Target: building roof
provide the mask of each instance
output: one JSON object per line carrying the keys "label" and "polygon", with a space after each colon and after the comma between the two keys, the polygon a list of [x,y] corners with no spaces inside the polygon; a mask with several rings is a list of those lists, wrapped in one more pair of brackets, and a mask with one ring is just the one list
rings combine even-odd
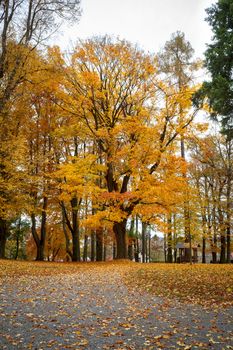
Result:
{"label": "building roof", "polygon": [[[184,248],[182,249],[186,248],[190,248],[190,243],[178,242],[176,245],[176,249],[180,249]],[[197,244],[193,243],[192,246],[193,249],[198,248]]]}

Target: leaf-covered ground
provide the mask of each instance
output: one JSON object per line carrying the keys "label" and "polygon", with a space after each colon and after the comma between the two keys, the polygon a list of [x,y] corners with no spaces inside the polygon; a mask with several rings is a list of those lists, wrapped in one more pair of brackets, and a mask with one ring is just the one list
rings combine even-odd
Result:
{"label": "leaf-covered ground", "polygon": [[[156,264],[146,265],[124,262],[112,263],[74,264],[36,263],[0,261],[0,349],[13,350],[29,349],[38,350],[51,349],[55,350],[62,349],[85,349],[96,350],[119,349],[123,350],[164,349],[211,349],[218,350],[233,349],[233,308],[229,306],[232,302],[229,296],[232,280],[232,268],[228,266],[212,266],[160,265]],[[208,287],[215,283],[220,290],[221,285],[225,285],[224,294],[220,299],[218,293],[207,293]],[[189,285],[194,282],[201,282],[203,293],[197,289],[196,294],[199,305],[188,303],[189,300],[193,301],[195,295],[194,288]],[[213,307],[202,307],[203,300],[210,298]],[[183,288],[175,286],[177,281],[182,282]]]}
{"label": "leaf-covered ground", "polygon": [[203,264],[144,264],[132,269],[128,276],[128,284],[141,289],[158,296],[166,297],[172,300],[175,298],[181,301],[208,307],[222,307],[233,306],[233,264],[216,265],[212,264],[205,265]]}

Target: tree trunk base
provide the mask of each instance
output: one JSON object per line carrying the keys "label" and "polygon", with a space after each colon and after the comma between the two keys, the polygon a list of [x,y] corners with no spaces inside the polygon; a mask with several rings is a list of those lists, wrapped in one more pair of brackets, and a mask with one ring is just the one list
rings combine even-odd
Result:
{"label": "tree trunk base", "polygon": [[115,234],[117,249],[116,259],[127,259],[128,257],[127,251],[126,236],[126,224],[127,220],[123,220],[123,221],[119,223],[115,223],[113,227],[113,230]]}

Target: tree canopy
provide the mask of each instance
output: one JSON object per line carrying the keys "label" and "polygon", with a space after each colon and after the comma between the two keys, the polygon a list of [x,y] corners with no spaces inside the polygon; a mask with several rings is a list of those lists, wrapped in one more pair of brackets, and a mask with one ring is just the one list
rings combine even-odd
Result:
{"label": "tree canopy", "polygon": [[233,4],[231,0],[220,0],[207,9],[207,21],[211,26],[213,34],[212,43],[208,44],[208,47],[205,53],[205,66],[210,74],[210,80],[204,82],[202,88],[196,96],[197,100],[199,96],[203,97],[207,96],[211,109],[211,117],[220,122],[222,128],[222,132],[226,134],[229,138],[233,138],[233,54]]}

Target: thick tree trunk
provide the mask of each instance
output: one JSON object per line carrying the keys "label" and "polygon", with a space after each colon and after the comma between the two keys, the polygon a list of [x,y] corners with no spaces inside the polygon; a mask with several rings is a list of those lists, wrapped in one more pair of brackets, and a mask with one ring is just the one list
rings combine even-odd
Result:
{"label": "thick tree trunk", "polygon": [[37,233],[36,226],[36,217],[34,213],[32,214],[31,215],[31,221],[32,223],[31,230],[34,241],[36,245],[36,260],[39,260],[39,253],[40,239]]}
{"label": "thick tree trunk", "polygon": [[127,253],[126,234],[126,226],[127,220],[125,219],[118,223],[114,223],[113,228],[113,230],[115,234],[117,249],[117,254],[116,259],[127,259]]}
{"label": "thick tree trunk", "polygon": [[62,210],[62,225],[63,231],[65,238],[66,246],[66,250],[67,256],[66,256],[68,261],[72,260],[72,253],[70,247],[70,239],[69,235],[67,231],[66,222],[66,215],[64,203],[61,204]]}
{"label": "thick tree trunk", "polygon": [[[191,247],[191,240],[190,221],[190,217],[189,204],[188,200],[185,200],[184,203],[184,229],[185,239],[185,243],[190,245]],[[184,261],[192,263],[192,252],[190,248],[185,247],[184,252]],[[181,139],[181,156],[185,162],[185,145],[183,137]],[[187,180],[187,175],[185,171],[183,174],[184,181],[185,180]]]}
{"label": "thick tree trunk", "polygon": [[138,218],[136,215],[136,227],[135,225],[136,233],[135,231],[136,235],[136,238],[134,242],[134,246],[135,258],[135,262],[139,262],[139,246],[138,231]]}
{"label": "thick tree trunk", "polygon": [[226,240],[227,240],[226,244],[227,248],[227,258],[226,262],[229,263],[231,262],[231,232],[230,232],[231,230],[229,225],[228,224],[226,231],[226,236],[227,234]]}
{"label": "thick tree trunk", "polygon": [[220,237],[220,263],[222,263],[222,264],[226,262],[226,244],[225,229],[224,224],[225,224],[223,216],[223,212],[220,207],[219,210],[219,216],[220,232],[221,230]]}
{"label": "thick tree trunk", "polygon": [[103,231],[102,229],[98,229],[96,232],[96,261],[103,261]]}
{"label": "thick tree trunk", "polygon": [[87,259],[88,244],[88,237],[86,234],[84,237],[84,242],[83,257],[83,261],[85,261],[86,263]]}
{"label": "thick tree trunk", "polygon": [[204,180],[205,200],[205,204],[206,205],[202,206],[202,263],[206,263],[206,238],[209,237],[210,237],[211,231],[211,217],[210,212],[209,193],[209,188],[207,178],[208,177],[204,176]]}
{"label": "thick tree trunk", "polygon": [[217,253],[213,251],[212,252],[212,263],[215,263],[213,264],[217,263]]}
{"label": "thick tree trunk", "polygon": [[0,258],[5,258],[5,250],[6,242],[8,234],[8,224],[6,220],[2,219],[0,219]]}
{"label": "thick tree trunk", "polygon": [[139,250],[138,243],[138,239],[137,237],[134,241],[134,258],[135,262],[139,262]]}
{"label": "thick tree trunk", "polygon": [[39,236],[36,229],[36,217],[34,213],[32,214],[31,215],[32,226],[31,229],[32,235],[35,242],[37,251],[36,258],[37,261],[43,261],[44,259],[44,254],[46,235],[46,224],[47,216],[46,212],[48,203],[48,198],[46,197],[44,197],[43,202],[43,207],[41,220],[41,224],[40,237]]}
{"label": "thick tree trunk", "polygon": [[165,233],[164,235],[164,243],[163,247],[164,251],[164,261],[167,262],[167,238]]}
{"label": "thick tree trunk", "polygon": [[47,209],[48,199],[49,198],[45,197],[43,199],[43,207],[41,221],[41,235],[39,241],[39,245],[38,249],[37,256],[36,260],[41,261],[45,260],[44,259],[44,254],[46,235],[46,225],[47,215],[46,211]]}
{"label": "thick tree trunk", "polygon": [[204,214],[202,214],[202,263],[206,263],[206,240],[207,232],[206,228],[207,222],[206,215]]}
{"label": "thick tree trunk", "polygon": [[151,233],[149,230],[148,237],[148,261],[150,264],[151,260]]}
{"label": "thick tree trunk", "polygon": [[173,214],[173,234],[174,250],[174,261],[176,264],[177,260],[177,250],[176,246],[177,242],[177,229],[176,214]]}
{"label": "thick tree trunk", "polygon": [[202,239],[202,263],[206,263],[206,239],[204,236]]}
{"label": "thick tree trunk", "polygon": [[212,263],[217,263],[217,236],[216,219],[216,212],[215,199],[213,195],[213,187],[212,189],[212,197],[214,200],[213,208],[212,212],[213,220],[212,218],[213,226],[213,231],[212,248]]}
{"label": "thick tree trunk", "polygon": [[79,235],[77,231],[74,231],[72,235],[73,246],[72,255],[72,261],[75,262],[79,262],[80,260],[80,252],[79,239]]}
{"label": "thick tree trunk", "polygon": [[146,259],[145,260],[146,250],[146,230],[147,226],[146,223],[143,222],[142,225],[142,262],[145,263]]}
{"label": "thick tree trunk", "polygon": [[19,253],[19,237],[17,234],[16,239],[16,250],[14,259],[17,260]]}
{"label": "thick tree trunk", "polygon": [[94,262],[95,260],[95,233],[91,233],[91,261]]}
{"label": "thick tree trunk", "polygon": [[72,238],[73,243],[72,260],[74,262],[80,262],[80,250],[79,239],[79,235],[77,231],[75,231],[74,233],[73,231]]}
{"label": "thick tree trunk", "polygon": [[72,261],[77,262],[77,261],[80,262],[80,235],[79,231],[78,214],[78,201],[76,197],[75,197],[71,200],[72,212],[72,222],[73,226],[72,231],[73,249],[72,256]]}
{"label": "thick tree trunk", "polygon": [[131,260],[133,260],[133,247],[132,240],[131,240],[128,245],[128,258]]}
{"label": "thick tree trunk", "polygon": [[220,263],[224,264],[226,261],[226,241],[224,233],[223,235],[222,233],[220,238],[221,244],[220,259]]}
{"label": "thick tree trunk", "polygon": [[104,240],[103,249],[103,261],[106,261],[107,257],[107,246],[105,241]]}
{"label": "thick tree trunk", "polygon": [[206,244],[207,228],[206,230],[207,222],[206,216],[203,212],[202,217],[202,263],[206,263]]}
{"label": "thick tree trunk", "polygon": [[128,258],[132,261],[134,256],[133,247],[134,247],[133,244],[134,238],[133,238],[135,233],[134,232],[135,221],[133,217],[132,218],[130,223],[130,227],[128,239]]}
{"label": "thick tree trunk", "polygon": [[168,246],[167,251],[167,263],[172,263],[173,261],[172,250],[171,246]]}
{"label": "thick tree trunk", "polygon": [[44,246],[40,240],[39,248],[37,254],[36,260],[39,261],[43,261],[44,259]]}
{"label": "thick tree trunk", "polygon": [[167,222],[168,226],[167,243],[167,263],[171,263],[173,262],[172,249],[172,219],[170,213],[168,216]]}
{"label": "thick tree trunk", "polygon": [[[107,169],[105,177],[107,185],[108,192],[110,193],[114,191],[122,194],[126,192],[127,192],[127,187],[130,179],[130,175],[125,175],[122,181],[121,189],[119,189],[119,185],[115,178],[114,173],[114,165],[112,161],[112,158],[113,154],[111,153],[111,149],[109,148],[107,152],[107,156],[106,165]],[[120,222],[115,222],[113,226],[113,231],[115,235],[116,242],[117,248],[117,252],[116,259],[127,259],[127,255],[126,232],[126,227],[127,219],[124,219]],[[124,212],[127,213],[128,218],[134,208],[132,207],[130,211],[128,210]],[[121,208],[122,210],[126,210],[122,207]]]}
{"label": "thick tree trunk", "polygon": [[20,242],[21,225],[21,216],[18,221],[18,223],[16,231],[16,250],[14,259],[17,260],[19,254]]}
{"label": "thick tree trunk", "polygon": [[116,244],[117,243],[113,242],[113,259],[116,259]]}

